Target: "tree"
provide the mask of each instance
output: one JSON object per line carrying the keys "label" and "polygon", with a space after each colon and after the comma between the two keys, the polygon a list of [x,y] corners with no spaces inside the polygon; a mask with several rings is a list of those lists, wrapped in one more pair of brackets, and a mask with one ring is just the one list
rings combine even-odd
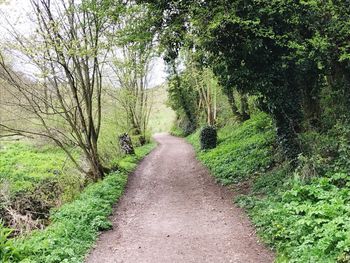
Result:
{"label": "tree", "polygon": [[[32,36],[26,37],[14,31],[14,40],[17,45],[17,51],[33,65],[38,76],[36,80],[22,77],[23,73],[17,72],[1,56],[0,63],[0,77],[8,83],[14,92],[14,107],[19,107],[24,111],[31,115],[31,124],[26,124],[19,128],[6,123],[0,124],[3,129],[47,138],[53,141],[64,150],[80,171],[88,174],[91,179],[96,180],[102,177],[107,169],[102,164],[98,150],[98,142],[101,124],[101,101],[103,81],[103,65],[108,49],[105,35],[109,28],[107,13],[116,8],[117,3],[111,5],[110,1],[98,0],[85,0],[78,4],[74,0],[67,1],[61,0],[53,3],[49,0],[31,0],[35,21],[37,28]],[[70,152],[71,147],[79,147],[88,164],[88,170],[79,163]]]}
{"label": "tree", "polygon": [[313,38],[311,43],[315,55],[315,59],[323,70],[323,76],[326,80],[326,87],[324,96],[326,101],[330,106],[328,110],[329,114],[328,120],[330,126],[334,125],[336,121],[346,122],[350,120],[350,76],[349,72],[350,68],[350,48],[349,44],[350,32],[350,26],[349,22],[350,8],[348,1],[341,1],[337,0],[331,1],[326,1],[318,0],[315,8],[317,17],[314,24],[317,29],[317,33]]}
{"label": "tree", "polygon": [[151,108],[151,103],[149,95],[150,91],[147,91],[149,74],[151,67],[152,60],[155,54],[154,50],[153,35],[150,31],[149,27],[150,15],[147,9],[142,6],[137,6],[133,7],[129,7],[125,12],[118,25],[117,35],[112,37],[112,41],[115,41],[116,46],[113,51],[112,68],[116,76],[118,84],[118,90],[116,98],[126,113],[127,119],[134,135],[139,135],[141,144],[146,143],[146,134]]}
{"label": "tree", "polygon": [[215,77],[213,74],[212,70],[208,68],[205,68],[201,73],[200,77],[202,78],[201,79],[198,84],[197,88],[200,95],[200,97],[199,108],[203,108],[204,111],[206,116],[206,121],[209,126],[215,126],[217,118],[217,97],[219,86]]}
{"label": "tree", "polygon": [[[173,110],[177,113],[177,117],[183,124],[183,129],[186,135],[190,134],[197,129],[198,121],[197,114],[198,116],[199,97],[198,93],[193,85],[193,78],[187,72],[183,72],[179,73],[176,70],[168,79],[168,103]],[[183,115],[185,118],[181,119]]]}
{"label": "tree", "polygon": [[301,104],[302,98],[302,75],[313,71],[304,71],[304,65],[308,63],[316,65],[305,57],[299,58],[297,52],[304,47],[310,37],[313,33],[310,27],[305,27],[303,22],[309,7],[297,1],[257,1],[253,0],[221,1],[194,1],[178,1],[146,1],[155,7],[163,8],[164,22],[159,28],[165,34],[170,31],[171,36],[175,35],[177,38],[164,37],[166,44],[168,39],[177,40],[176,44],[170,43],[170,51],[185,44],[189,40],[185,36],[189,33],[196,36],[195,49],[205,55],[202,61],[212,66],[221,84],[234,105],[232,98],[232,89],[236,88],[241,94],[252,94],[261,96],[263,103],[262,108],[270,113],[275,120],[278,137],[286,156],[291,160],[295,160],[300,151],[297,138],[301,128],[301,122],[303,115]]}
{"label": "tree", "polygon": [[199,119],[204,112],[206,125],[213,126],[216,124],[217,112],[217,98],[219,87],[217,80],[212,71],[210,67],[203,67],[196,59],[194,52],[190,51],[185,51],[184,60],[184,64],[185,68],[182,75],[189,82],[189,86],[193,89],[196,94],[195,96],[197,99],[196,112],[196,116],[197,114]]}

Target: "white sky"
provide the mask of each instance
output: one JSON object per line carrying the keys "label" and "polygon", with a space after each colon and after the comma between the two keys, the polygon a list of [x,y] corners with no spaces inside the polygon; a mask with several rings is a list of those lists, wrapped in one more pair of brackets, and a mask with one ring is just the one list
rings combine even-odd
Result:
{"label": "white sky", "polygon": [[[0,4],[0,45],[1,45],[12,37],[8,31],[10,27],[9,28],[8,22],[12,26],[22,34],[26,35],[31,33],[35,26],[30,20],[29,17],[31,13],[31,5],[29,0],[5,0],[5,4]],[[165,82],[166,78],[165,65],[163,59],[159,58],[154,58],[152,70],[149,77],[149,86],[150,88],[161,84]],[[29,74],[34,70],[30,65],[26,65],[22,63],[17,63],[16,66],[22,71]],[[52,0],[53,3],[56,0]]]}

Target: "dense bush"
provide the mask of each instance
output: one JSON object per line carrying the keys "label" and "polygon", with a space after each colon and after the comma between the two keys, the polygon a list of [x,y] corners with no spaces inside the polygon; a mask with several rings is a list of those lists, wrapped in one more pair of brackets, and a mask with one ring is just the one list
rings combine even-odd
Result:
{"label": "dense bush", "polygon": [[217,144],[217,132],[215,128],[215,127],[210,126],[206,126],[202,128],[200,132],[200,140],[201,148],[202,150],[211,149],[215,148]]}

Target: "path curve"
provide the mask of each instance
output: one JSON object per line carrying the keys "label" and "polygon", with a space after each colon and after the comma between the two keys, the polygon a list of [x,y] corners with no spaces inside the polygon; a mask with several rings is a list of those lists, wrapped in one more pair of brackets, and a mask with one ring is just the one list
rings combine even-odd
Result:
{"label": "path curve", "polygon": [[142,161],[134,173],[130,175],[126,191],[118,205],[112,219],[113,229],[102,234],[97,243],[86,259],[86,263],[202,263],[206,262],[221,263],[264,263],[273,262],[273,253],[259,243],[251,224],[242,210],[234,206],[232,202],[233,194],[223,187],[218,186],[208,172],[196,159],[192,146],[185,142],[185,140],[164,134],[159,134],[154,137],[160,145]]}

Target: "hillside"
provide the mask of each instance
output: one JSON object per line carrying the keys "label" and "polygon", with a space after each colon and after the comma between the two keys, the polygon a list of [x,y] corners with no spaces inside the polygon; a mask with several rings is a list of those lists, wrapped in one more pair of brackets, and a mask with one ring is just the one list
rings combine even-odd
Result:
{"label": "hillside", "polygon": [[167,86],[168,85],[164,84],[157,87],[153,88],[149,90],[152,98],[151,100],[152,104],[150,117],[149,121],[149,125],[151,133],[165,132],[169,132],[175,120],[176,114],[167,104],[168,97],[167,92]]}

